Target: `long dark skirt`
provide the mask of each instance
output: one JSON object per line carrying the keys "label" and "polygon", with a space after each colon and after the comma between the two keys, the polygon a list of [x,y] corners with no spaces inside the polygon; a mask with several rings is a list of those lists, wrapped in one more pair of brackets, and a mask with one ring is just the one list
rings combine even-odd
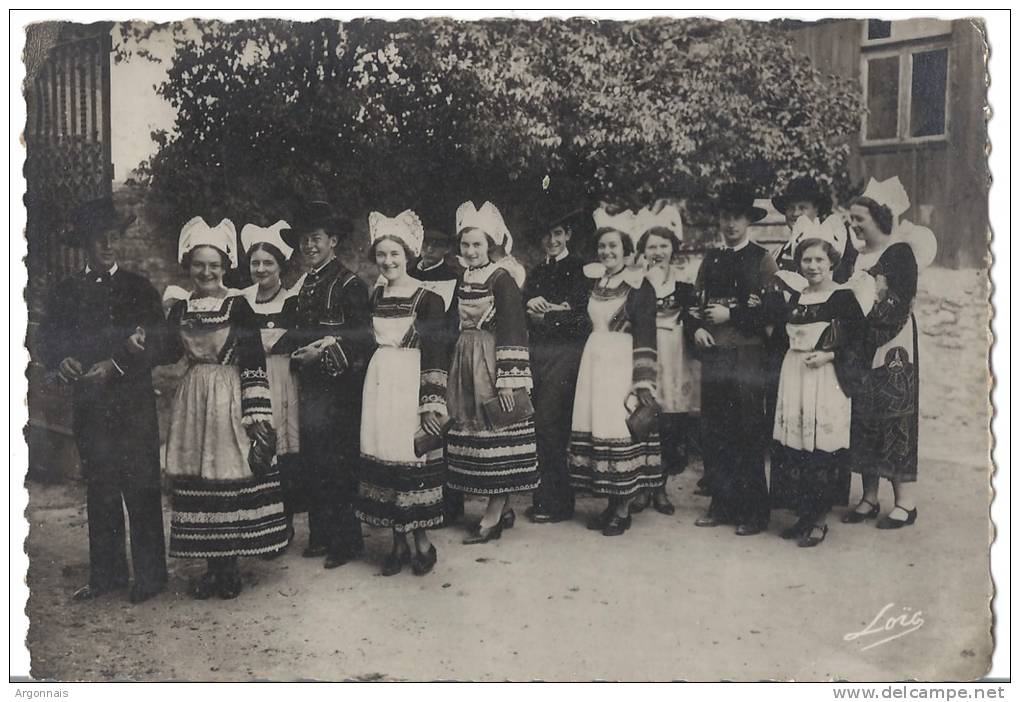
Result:
{"label": "long dark skirt", "polygon": [[815,451],[797,451],[773,441],[770,492],[772,509],[788,509],[796,513],[799,518],[813,519],[827,512],[833,505],[848,505],[850,488],[849,453],[846,449],[833,452]]}
{"label": "long dark skirt", "polygon": [[765,525],[769,517],[769,502],[764,463],[765,441],[765,349],[760,346],[743,346],[731,348],[716,348],[703,353],[702,374],[702,448],[707,482],[712,494],[709,515],[725,523]]}
{"label": "long dark skirt", "polygon": [[917,481],[918,460],[919,382],[917,336],[916,323],[911,315],[913,354],[913,363],[903,346],[892,346],[886,351],[883,365],[868,371],[864,376],[861,390],[854,396],[851,418],[851,446],[854,472],[867,476],[875,476],[903,482]]}
{"label": "long dark skirt", "polygon": [[207,558],[239,556],[258,556],[279,550],[287,545],[288,539],[279,474],[274,472],[262,477],[253,476],[248,480],[225,481],[206,480],[200,477],[175,477],[172,484],[172,501],[173,511],[170,527],[170,557]]}

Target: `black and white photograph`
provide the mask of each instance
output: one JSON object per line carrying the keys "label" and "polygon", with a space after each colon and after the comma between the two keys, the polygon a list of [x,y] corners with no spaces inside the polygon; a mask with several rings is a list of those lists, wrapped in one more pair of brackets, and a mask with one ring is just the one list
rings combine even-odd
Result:
{"label": "black and white photograph", "polygon": [[1008,679],[992,658],[1008,638],[1009,579],[992,570],[991,548],[1009,534],[989,510],[1008,509],[1008,456],[992,434],[992,385],[1009,382],[989,354],[1008,332],[991,296],[1009,270],[989,244],[1009,236],[1008,209],[990,216],[991,143],[989,86],[1010,80],[989,70],[989,25],[1009,14],[855,11],[800,13],[620,12],[267,12],[236,20],[219,13],[120,11],[11,20],[22,117],[12,116],[12,208],[21,208],[24,258],[12,256],[11,376],[28,380],[10,394],[27,421],[11,424],[11,582],[26,666],[10,679],[39,682],[588,682],[970,682]]}

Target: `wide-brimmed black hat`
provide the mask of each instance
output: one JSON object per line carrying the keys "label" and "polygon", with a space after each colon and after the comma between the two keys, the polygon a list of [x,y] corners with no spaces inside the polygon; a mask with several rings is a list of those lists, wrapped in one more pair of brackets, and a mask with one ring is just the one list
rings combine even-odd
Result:
{"label": "wide-brimmed black hat", "polygon": [[722,211],[746,214],[752,222],[757,222],[767,216],[767,210],[755,206],[755,194],[750,186],[742,183],[729,183],[722,186],[717,197],[713,202],[713,208],[717,213]]}
{"label": "wide-brimmed black hat", "polygon": [[564,204],[547,204],[540,207],[537,218],[527,232],[528,237],[536,241],[540,240],[553,229],[560,226],[571,229],[573,235],[584,235],[590,220],[590,215],[593,208],[586,208],[575,202]]}
{"label": "wide-brimmed black hat", "polygon": [[791,180],[781,194],[773,197],[771,201],[776,210],[784,214],[789,204],[795,202],[810,202],[814,204],[820,213],[828,211],[831,207],[831,202],[828,194],[815,179],[809,176],[800,176]]}
{"label": "wide-brimmed black hat", "polygon": [[287,244],[293,248],[298,248],[301,235],[321,228],[330,235],[339,237],[349,232],[351,227],[349,220],[336,213],[328,202],[320,200],[306,202],[298,208],[291,221],[291,228],[280,229],[280,235]]}
{"label": "wide-brimmed black hat", "polygon": [[427,242],[431,241],[441,243],[448,246],[452,244],[453,237],[448,233],[441,229],[433,227],[427,227],[424,231],[423,241]]}
{"label": "wide-brimmed black hat", "polygon": [[123,233],[136,219],[136,215],[132,214],[124,215],[118,212],[111,198],[107,197],[85,202],[75,209],[71,217],[71,225],[64,237],[64,242],[71,246],[83,246],[92,235],[112,231]]}

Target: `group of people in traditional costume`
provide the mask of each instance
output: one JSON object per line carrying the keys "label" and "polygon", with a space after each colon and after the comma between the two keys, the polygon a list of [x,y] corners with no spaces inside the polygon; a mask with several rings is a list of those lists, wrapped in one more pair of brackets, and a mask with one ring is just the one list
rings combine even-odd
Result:
{"label": "group of people in traditional costume", "polygon": [[[335,250],[352,226],[323,201],[308,203],[293,220],[264,227],[191,219],[180,231],[178,256],[192,289],[168,288],[163,307],[149,281],[117,266],[117,240],[129,225],[108,200],[89,204],[77,216],[74,242],[85,249],[87,267],[56,287],[38,336],[40,359],[73,388],[77,439],[88,490],[90,581],[74,595],[85,600],[128,585],[122,497],[129,513],[135,578],[130,600],[142,602],[166,588],[158,432],[150,369],[185,359],[187,369],[174,394],[166,439],[165,471],[171,483],[170,556],[206,560],[206,570],[190,587],[194,598],[234,598],[242,591],[239,557],[276,558],[295,538],[294,513],[308,511],[308,536],[302,555],[333,569],[361,556],[364,546],[361,523],[391,530],[393,543],[381,573],[427,575],[439,559],[429,531],[462,518],[465,494],[486,498],[481,518],[468,528],[465,545],[499,539],[517,520],[509,497],[531,492],[526,518],[538,524],[573,520],[577,493],[606,499],[586,526],[607,536],[623,535],[639,512],[676,513],[665,486],[699,447],[705,469],[695,494],[711,498],[696,526],[730,525],[743,537],[767,530],[772,509],[790,509],[798,519],[779,535],[810,548],[825,540],[831,507],[849,504],[851,470],[862,475],[863,497],[841,517],[848,525],[879,517],[878,481],[891,480],[896,504],[876,524],[886,530],[912,525],[917,518],[918,352],[913,307],[919,271],[935,259],[932,231],[901,219],[910,202],[897,178],[875,182],[849,204],[848,220],[831,213],[832,199],[812,178],[797,178],[771,201],[790,227],[790,239],[775,254],[750,240],[751,226],[766,216],[748,185],[725,184],[713,204],[720,238],[691,280],[677,264],[684,236],[681,211],[665,199],[638,210],[601,206],[593,212],[567,207],[541,226],[542,261],[528,273],[513,255],[514,239],[496,204],[465,202],[454,214],[459,269],[447,262],[451,241],[442,231],[425,228],[416,212],[368,214],[369,258],[379,276],[372,286],[342,264]],[[593,224],[596,259],[586,264],[571,248]],[[244,257],[253,284],[242,291],[223,282]],[[296,249],[307,272],[288,290],[282,275]]]}

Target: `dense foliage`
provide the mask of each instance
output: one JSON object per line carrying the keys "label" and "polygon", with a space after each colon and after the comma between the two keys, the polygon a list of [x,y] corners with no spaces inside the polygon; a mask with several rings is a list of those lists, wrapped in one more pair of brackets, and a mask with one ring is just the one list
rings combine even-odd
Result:
{"label": "dense foliage", "polygon": [[698,201],[725,180],[750,178],[764,196],[796,174],[809,173],[831,180],[837,193],[845,191],[850,138],[857,133],[861,108],[855,84],[819,73],[793,49],[781,28],[759,22],[663,19],[628,23],[582,20],[460,22],[433,18],[425,21],[292,21],[190,22],[164,27],[129,25],[122,27],[122,56],[140,52],[153,32],[168,32],[175,38],[175,51],[161,92],[179,112],[173,130],[156,134],[159,150],[141,169],[168,224],[197,214],[267,222],[288,214],[297,200],[323,195],[357,216],[372,208],[391,213],[412,206],[437,225],[451,227],[454,207],[465,198],[492,199],[528,217],[547,191],[559,198],[669,196]]}

